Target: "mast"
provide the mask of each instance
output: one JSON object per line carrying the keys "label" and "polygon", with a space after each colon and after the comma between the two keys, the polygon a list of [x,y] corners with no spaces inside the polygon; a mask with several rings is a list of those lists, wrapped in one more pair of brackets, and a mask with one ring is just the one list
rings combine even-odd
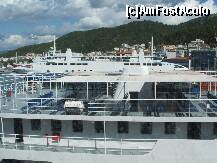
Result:
{"label": "mast", "polygon": [[151,56],[153,56],[153,37],[152,35],[151,42]]}
{"label": "mast", "polygon": [[16,65],[18,61],[18,57],[17,59],[18,55],[17,57],[17,51],[16,54]]}
{"label": "mast", "polygon": [[56,38],[54,34],[54,39],[53,43],[54,41],[53,50],[53,55],[55,55],[56,51]]}
{"label": "mast", "polygon": [[191,70],[191,53],[189,51],[188,43],[186,44],[187,48],[188,60],[189,61],[188,64],[188,69]]}

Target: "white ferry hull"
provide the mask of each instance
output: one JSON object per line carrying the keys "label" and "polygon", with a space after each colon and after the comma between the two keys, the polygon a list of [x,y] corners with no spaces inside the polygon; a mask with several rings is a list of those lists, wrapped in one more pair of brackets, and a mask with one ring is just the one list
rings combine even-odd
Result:
{"label": "white ferry hull", "polygon": [[151,152],[144,155],[112,155],[106,154],[108,155],[102,154],[86,154],[63,152],[39,151],[28,150],[24,150],[8,149],[0,148],[0,160],[5,159],[27,160],[38,161],[45,161],[55,163],[67,163],[71,162],[78,163],[103,163],[101,162],[108,163],[114,162],[123,163],[133,163],[131,162],[140,163],[172,163],[176,162],[176,163],[180,162],[191,163],[203,163],[207,162],[212,163],[216,163],[217,157],[217,153],[216,148],[217,144],[217,140],[190,140],[167,139],[163,140],[158,140],[154,148]]}

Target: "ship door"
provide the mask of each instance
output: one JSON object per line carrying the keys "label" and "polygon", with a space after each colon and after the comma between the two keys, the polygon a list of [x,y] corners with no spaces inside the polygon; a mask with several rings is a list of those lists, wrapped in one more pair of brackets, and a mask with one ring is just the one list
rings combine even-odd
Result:
{"label": "ship door", "polygon": [[[131,110],[129,111],[136,112],[138,111],[138,100],[133,100],[131,101],[130,102],[131,106]],[[139,92],[130,92],[130,99],[138,99],[139,95]]]}
{"label": "ship door", "polygon": [[201,137],[201,123],[195,122],[190,122],[192,123],[188,123],[187,131],[187,135],[188,139],[200,139]]}
{"label": "ship door", "polygon": [[19,135],[16,135],[16,137],[15,142],[18,143],[23,142],[23,128],[22,119],[14,119],[14,133]]}

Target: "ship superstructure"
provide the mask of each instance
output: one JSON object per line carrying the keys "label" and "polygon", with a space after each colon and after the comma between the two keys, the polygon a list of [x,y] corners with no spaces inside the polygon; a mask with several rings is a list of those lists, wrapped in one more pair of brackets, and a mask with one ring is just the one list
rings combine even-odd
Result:
{"label": "ship superstructure", "polygon": [[174,71],[162,72],[150,71],[148,67],[139,67],[126,69],[117,73],[109,71],[91,72],[84,71],[74,72],[66,76],[55,76],[55,77],[39,75],[27,76],[3,76],[1,81],[10,80],[12,84],[4,85],[2,81],[1,90],[0,110],[1,124],[0,130],[1,132],[0,159],[19,160],[26,160],[60,163],[58,162],[68,163],[69,161],[82,163],[99,162],[130,162],[134,161],[139,163],[150,162],[158,163],[161,162],[178,162],[181,160],[188,163],[194,163],[215,162],[217,156],[215,150],[217,143],[217,102],[216,98],[217,90],[217,77],[203,73],[188,71]]}
{"label": "ship superstructure", "polygon": [[163,62],[158,58],[151,56],[144,56],[144,53],[141,49],[139,52],[135,51],[131,56],[102,56],[86,57],[79,53],[74,53],[69,49],[67,49],[66,53],[56,53],[52,55],[41,57],[36,57],[33,61],[31,71],[38,73],[38,72],[43,73],[64,73],[66,74],[72,72],[109,72],[107,71],[115,72],[119,72],[130,67],[148,67],[150,71],[164,72],[168,71],[179,70],[189,70],[185,67],[177,64]]}
{"label": "ship superstructure", "polygon": [[181,65],[166,62],[162,62],[162,59],[154,56],[153,49],[153,40],[152,43],[152,48],[150,56],[145,56],[143,49],[134,49],[132,54],[123,56],[109,55],[88,56],[81,53],[72,52],[71,49],[67,49],[65,53],[56,50],[56,44],[54,38],[54,44],[51,50],[44,54],[39,56],[36,56],[31,64],[31,66],[27,65],[19,66],[14,69],[15,72],[20,73],[25,73],[29,72],[38,73],[62,73],[66,74],[74,72],[105,72],[103,73],[110,72],[122,72],[126,69],[130,69],[135,68],[137,69],[141,67],[148,67],[150,71],[161,72],[165,72],[177,70],[187,70],[189,69]]}

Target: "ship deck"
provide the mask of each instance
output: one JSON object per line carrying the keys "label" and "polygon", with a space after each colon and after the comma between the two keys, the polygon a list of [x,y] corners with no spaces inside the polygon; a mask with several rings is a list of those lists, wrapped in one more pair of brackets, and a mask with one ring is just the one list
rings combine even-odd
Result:
{"label": "ship deck", "polygon": [[[24,80],[25,77],[4,76],[0,77],[0,83],[2,83],[1,90],[1,114],[11,113],[16,114],[37,114],[60,115],[67,115],[64,106],[64,101],[75,99],[87,102],[87,109],[78,113],[72,113],[72,115],[93,116],[121,116],[160,117],[217,117],[217,107],[216,88],[217,78],[207,75],[195,72],[182,71],[184,72],[156,73],[151,73],[147,75],[127,75],[94,73],[94,74],[79,73],[69,76],[61,76],[58,78],[44,78],[40,80],[36,77],[28,81]],[[155,94],[153,98],[125,98],[124,96],[121,98],[112,98],[109,92],[108,83],[154,83],[155,85],[159,83],[197,83],[206,83],[210,84],[210,90],[201,90],[198,92],[187,92],[185,91],[181,92],[182,96],[181,98],[173,98],[160,95],[158,96],[155,89]],[[100,88],[91,94],[95,94],[94,98],[88,97],[92,90],[87,85],[92,83],[107,83],[107,90],[100,90]],[[137,101],[141,107],[137,111],[126,109],[126,104]],[[76,86],[76,89],[72,89],[67,85],[72,83],[82,83],[82,86]],[[144,109],[144,103],[153,103],[153,107]],[[9,90],[11,91],[11,95],[7,95]],[[208,93],[213,96],[208,97]]]}

